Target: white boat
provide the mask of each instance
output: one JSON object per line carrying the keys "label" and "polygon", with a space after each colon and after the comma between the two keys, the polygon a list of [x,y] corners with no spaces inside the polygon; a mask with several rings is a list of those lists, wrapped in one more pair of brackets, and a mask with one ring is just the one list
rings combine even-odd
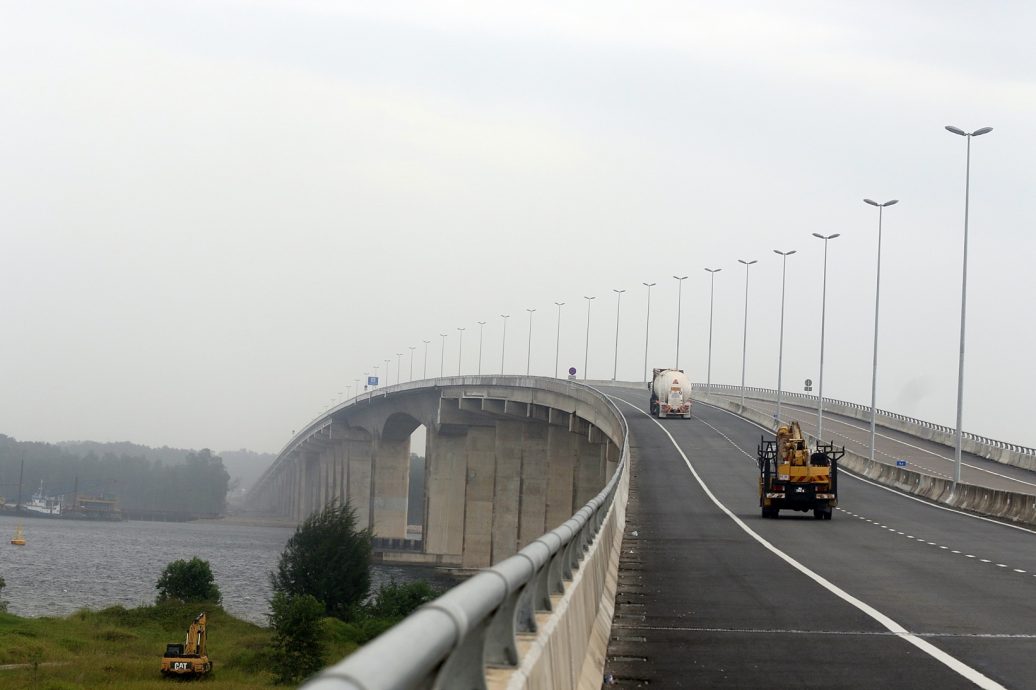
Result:
{"label": "white boat", "polygon": [[49,497],[44,494],[44,488],[42,480],[40,486],[28,502],[22,504],[22,508],[31,512],[51,516],[60,516],[61,510],[59,498]]}

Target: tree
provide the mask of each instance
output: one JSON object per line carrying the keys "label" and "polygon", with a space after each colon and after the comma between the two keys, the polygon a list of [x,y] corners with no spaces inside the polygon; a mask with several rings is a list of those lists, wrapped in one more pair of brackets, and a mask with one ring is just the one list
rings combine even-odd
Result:
{"label": "tree", "polygon": [[2,576],[0,576],[0,613],[7,612],[7,602],[2,599],[2,594],[3,590],[6,586],[6,582]]}
{"label": "tree", "polygon": [[156,584],[158,592],[157,602],[161,603],[166,601],[193,602],[198,601],[220,603],[221,594],[216,584],[208,561],[194,557],[190,561],[178,560],[168,563]]}
{"label": "tree", "polygon": [[424,580],[419,580],[408,583],[397,583],[393,581],[379,588],[372,603],[368,607],[367,613],[372,617],[386,619],[403,619],[422,605],[437,598],[441,593]]}
{"label": "tree", "polygon": [[323,604],[311,595],[292,595],[277,591],[271,601],[272,613],[268,616],[274,632],[272,643],[273,649],[271,661],[278,683],[293,684],[322,669],[325,649],[321,626],[324,610]]}
{"label": "tree", "polygon": [[310,594],[323,603],[327,615],[347,621],[370,593],[370,570],[372,535],[370,529],[357,530],[355,510],[347,503],[343,505],[334,502],[305,520],[288,542],[276,570],[270,577],[273,591],[294,595]]}

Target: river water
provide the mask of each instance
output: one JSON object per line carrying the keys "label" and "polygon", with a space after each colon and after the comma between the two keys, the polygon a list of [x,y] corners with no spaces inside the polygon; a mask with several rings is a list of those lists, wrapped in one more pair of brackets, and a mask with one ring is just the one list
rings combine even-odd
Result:
{"label": "river water", "polygon": [[[8,611],[21,617],[64,616],[82,608],[99,609],[118,604],[129,607],[153,603],[156,595],[155,585],[163,568],[171,561],[196,557],[209,561],[226,610],[236,616],[265,626],[270,594],[269,576],[294,528],[223,524],[216,522],[194,523],[167,523],[132,521],[114,523],[42,519],[24,519],[26,546],[10,545],[18,519],[0,515],[0,574],[8,584],[0,596],[8,602]],[[386,582],[425,579],[444,589],[457,582],[448,575],[432,569],[375,565],[372,569],[372,589]]]}

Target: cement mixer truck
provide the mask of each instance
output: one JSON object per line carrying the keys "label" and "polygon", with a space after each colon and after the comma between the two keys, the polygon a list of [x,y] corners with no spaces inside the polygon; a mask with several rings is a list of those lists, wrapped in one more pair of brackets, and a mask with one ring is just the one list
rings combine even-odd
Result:
{"label": "cement mixer truck", "polygon": [[678,416],[687,419],[691,418],[691,384],[682,369],[654,368],[653,373],[653,381],[648,385],[651,392],[649,408],[649,413],[662,419],[672,416]]}

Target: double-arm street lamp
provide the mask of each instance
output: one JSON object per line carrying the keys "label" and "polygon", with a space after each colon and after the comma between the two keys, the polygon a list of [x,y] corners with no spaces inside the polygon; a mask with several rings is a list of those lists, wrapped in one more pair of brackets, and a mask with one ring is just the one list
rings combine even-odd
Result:
{"label": "double-arm street lamp", "polygon": [[619,334],[619,324],[621,304],[621,295],[627,290],[623,289],[612,289],[617,295],[616,327],[614,360],[612,381],[617,380],[617,364],[618,356]]}
{"label": "double-arm street lamp", "polygon": [[481,375],[482,355],[483,339],[483,332],[484,326],[488,322],[482,321],[478,321],[479,329],[479,345],[478,366],[478,370],[477,368],[478,375]]}
{"label": "double-arm street lamp", "polygon": [[746,360],[747,342],[747,327],[748,305],[749,281],[749,270],[751,265],[757,263],[757,260],[748,260],[738,259],[739,263],[745,265],[746,269],[745,303],[744,316],[743,347],[741,389],[740,403],[742,409],[744,408],[745,388]]}
{"label": "double-arm street lamp", "polygon": [[781,299],[781,315],[780,320],[779,343],[778,380],[776,414],[776,422],[780,426],[781,416],[782,379],[783,359],[783,346],[785,303],[786,269],[787,257],[796,253],[796,250],[783,251],[774,249],[775,253],[782,256],[782,276]]}
{"label": "double-arm street lamp", "polygon": [[894,199],[881,203],[868,199],[864,199],[864,203],[878,208],[879,214],[877,250],[876,286],[875,299],[874,336],[872,374],[872,393],[871,416],[869,450],[869,458],[873,463],[875,459],[876,415],[876,381],[878,354],[879,313],[880,291],[882,228],[883,208],[894,205],[899,201]]}
{"label": "double-arm street lamp", "polygon": [[440,337],[442,338],[441,345],[441,352],[440,373],[440,377],[443,377],[444,373],[444,361],[445,349],[447,334],[445,333],[440,333]]}
{"label": "double-arm street lamp", "polygon": [[564,306],[565,302],[556,302],[554,303],[557,307],[557,316],[556,339],[555,370],[555,378],[558,378],[559,372],[559,359],[560,337],[561,307]]}
{"label": "double-arm street lamp", "polygon": [[646,312],[645,335],[644,368],[645,382],[649,381],[648,368],[648,352],[650,325],[651,288],[657,283],[643,282],[642,284],[647,287],[647,305]]}
{"label": "double-arm street lamp", "polygon": [[500,315],[503,320],[503,324],[501,346],[501,375],[503,375],[505,370],[505,358],[506,336],[507,319],[511,316],[507,314],[502,314]]}
{"label": "double-arm street lamp", "polygon": [[822,300],[820,358],[820,365],[818,383],[818,416],[817,441],[822,442],[823,406],[823,384],[826,306],[826,287],[828,244],[829,240],[839,237],[839,233],[825,235],[818,233],[813,233],[814,237],[824,240],[824,251]]}
{"label": "double-arm street lamp", "polygon": [[456,327],[459,333],[458,358],[458,376],[462,375],[462,357],[463,339],[464,327]]}
{"label": "double-arm street lamp", "polygon": [[682,308],[682,282],[689,276],[677,276],[675,275],[672,277],[678,281],[678,313],[676,335],[676,346],[675,369],[679,369],[680,339],[681,326]]}
{"label": "double-arm street lamp", "polygon": [[707,393],[711,393],[711,365],[712,343],[713,321],[714,289],[714,284],[715,274],[721,271],[721,268],[705,268],[705,270],[710,273],[710,301],[709,324],[708,356],[707,363],[707,382],[706,389]]}
{"label": "double-arm street lamp", "polygon": [[534,308],[526,308],[526,310],[529,314],[529,329],[528,336],[527,359],[527,376],[530,376],[531,366],[531,349],[532,333],[533,313],[537,310]]}
{"label": "double-arm street lamp", "polygon": [[957,402],[954,484],[959,483],[961,479],[962,451],[962,418],[965,336],[967,273],[968,229],[970,185],[970,146],[972,137],[983,135],[992,131],[992,127],[984,127],[972,132],[966,132],[954,126],[946,126],[945,129],[957,135],[965,137],[967,141],[964,230],[960,337]]}
{"label": "double-arm street lamp", "polygon": [[586,337],[585,351],[584,356],[584,362],[583,377],[586,381],[588,372],[588,353],[590,329],[590,315],[591,303],[597,297],[593,296],[583,296],[587,301]]}

